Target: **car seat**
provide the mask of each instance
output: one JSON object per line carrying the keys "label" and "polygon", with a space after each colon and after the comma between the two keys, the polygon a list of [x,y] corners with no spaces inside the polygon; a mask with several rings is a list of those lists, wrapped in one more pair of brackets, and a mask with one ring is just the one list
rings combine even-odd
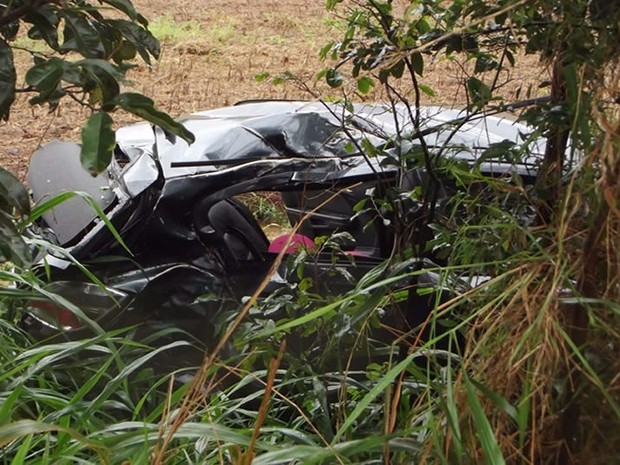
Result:
{"label": "car seat", "polygon": [[230,198],[215,203],[208,211],[207,216],[208,224],[199,229],[201,234],[208,234],[209,242],[216,242],[223,253],[227,262],[251,259],[261,259],[263,253],[268,250],[270,243],[255,218],[246,206],[236,199]]}

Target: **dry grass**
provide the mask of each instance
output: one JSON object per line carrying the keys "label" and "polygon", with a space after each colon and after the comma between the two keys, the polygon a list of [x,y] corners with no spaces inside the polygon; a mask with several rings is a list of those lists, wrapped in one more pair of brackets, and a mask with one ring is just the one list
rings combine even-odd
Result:
{"label": "dry grass", "polygon": [[[523,413],[523,424],[519,425],[500,404],[487,397],[485,410],[507,462],[518,464],[563,464],[568,463],[599,464],[618,463],[615,451],[620,447],[620,361],[616,355],[619,343],[620,289],[618,283],[620,267],[620,210],[616,207],[620,194],[620,114],[612,108],[606,112],[597,107],[598,123],[602,131],[596,145],[565,187],[563,207],[554,227],[536,232],[546,246],[542,251],[520,261],[518,267],[496,278],[471,301],[480,305],[470,337],[465,364],[478,381]],[[473,427],[466,391],[457,384],[458,402],[466,426]],[[606,101],[619,90],[616,85],[600,89],[594,100]],[[595,190],[585,189],[593,166],[601,167]],[[484,460],[483,451],[473,445],[471,451],[478,451],[480,464]],[[566,443],[571,442],[577,452],[571,452]],[[587,212],[586,205],[596,210]]]}

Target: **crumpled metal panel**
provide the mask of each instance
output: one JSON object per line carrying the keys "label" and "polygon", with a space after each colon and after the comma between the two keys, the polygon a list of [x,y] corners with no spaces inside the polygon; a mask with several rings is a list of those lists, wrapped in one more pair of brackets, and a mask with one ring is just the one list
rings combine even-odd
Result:
{"label": "crumpled metal panel", "polygon": [[158,178],[159,174],[159,169],[154,158],[146,153],[144,153],[135,159],[119,173],[119,180],[122,184],[126,193],[131,197],[136,197],[155,182]]}
{"label": "crumpled metal panel", "polygon": [[[393,176],[399,164],[399,156],[418,144],[421,133],[433,153],[475,161],[489,144],[509,140],[517,142],[529,129],[506,118],[487,116],[463,122],[464,111],[427,106],[419,110],[423,123],[419,128],[414,125],[408,109],[403,106],[392,107],[379,104],[356,104],[351,114],[343,105],[315,102],[258,102],[198,113],[180,120],[197,137],[192,146],[144,123],[121,128],[117,134],[118,147],[126,156],[127,165],[114,167],[112,176],[93,178],[81,171],[82,177],[72,174],[71,178],[84,180],[83,186],[56,174],[54,179],[35,180],[49,170],[31,165],[31,185],[38,185],[42,193],[37,200],[54,191],[50,185],[89,192],[100,201],[103,209],[109,208],[115,198],[119,207],[109,213],[125,212],[123,207],[149,189],[159,196],[152,205],[153,211],[140,213],[151,217],[154,227],[168,230],[176,237],[192,241],[191,218],[179,214],[201,198],[219,191],[234,196],[235,185],[248,191],[255,189],[292,189],[307,183],[320,187],[331,182],[351,183],[376,177]],[[95,213],[75,208],[68,202],[46,216],[46,221],[54,230],[61,244],[71,241],[95,219]],[[541,141],[534,141],[531,146],[532,159],[517,167],[500,161],[490,161],[483,165],[485,171],[534,173],[545,146]],[[380,156],[369,159],[356,146],[363,140],[382,148]],[[79,146],[71,143],[69,152],[79,170]],[[62,152],[64,145],[57,142],[40,150],[46,152]],[[387,157],[393,158],[392,163],[381,163]]]}

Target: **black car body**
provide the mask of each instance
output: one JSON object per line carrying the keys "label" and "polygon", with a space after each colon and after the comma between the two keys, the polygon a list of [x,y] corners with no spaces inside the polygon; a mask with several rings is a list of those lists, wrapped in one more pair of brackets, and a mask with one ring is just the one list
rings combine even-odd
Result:
{"label": "black car body", "polygon": [[[267,274],[277,254],[270,250],[270,243],[250,212],[234,196],[255,191],[280,192],[291,224],[301,223],[298,231],[310,239],[346,231],[352,238],[340,260],[350,276],[358,278],[388,257],[393,247],[393,234],[386,219],[369,213],[354,215],[354,208],[370,191],[421,179],[403,172],[399,157],[423,136],[427,146],[445,156],[476,164],[486,147],[505,140],[518,141],[527,128],[508,119],[493,117],[464,120],[462,112],[432,107],[422,108],[424,127],[414,124],[406,108],[392,108],[381,105],[358,105],[351,109],[337,104],[268,101],[248,103],[195,114],[180,121],[197,137],[192,146],[145,123],[119,129],[114,159],[108,169],[94,179],[80,168],[78,144],[54,142],[42,147],[32,158],[28,177],[35,203],[67,190],[86,192],[100,207],[123,240],[121,244],[94,208],[77,195],[44,215],[35,234],[45,235],[67,251],[62,253],[49,252],[44,261],[52,268],[53,291],[66,297],[103,326],[120,326],[124,324],[174,322],[207,342],[213,337],[212,319],[228,296],[234,301],[252,293]],[[61,328],[79,333],[81,324],[70,317],[61,322],[57,311],[34,305],[25,325],[41,338]],[[482,164],[482,171],[492,174],[515,172],[526,177],[535,177],[537,156],[544,149],[535,140],[531,147],[532,163],[516,165],[497,161]],[[333,278],[334,256],[316,256],[307,270],[318,281],[343,290],[347,284]],[[86,264],[113,295],[88,279],[73,260]],[[281,268],[266,291],[288,280],[286,269]],[[360,148],[373,146],[378,150],[374,157]],[[219,297],[205,300],[205,294]]]}

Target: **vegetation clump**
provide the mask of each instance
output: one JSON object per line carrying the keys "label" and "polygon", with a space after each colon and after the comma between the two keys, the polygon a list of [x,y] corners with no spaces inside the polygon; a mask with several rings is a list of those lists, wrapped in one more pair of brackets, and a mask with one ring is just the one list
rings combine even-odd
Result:
{"label": "vegetation clump", "polygon": [[[49,247],[23,233],[54,202],[31,208],[25,188],[8,171],[0,170],[0,251],[7,264],[0,272],[0,400],[0,457],[7,463],[43,463],[69,461],[113,463],[492,463],[613,463],[620,442],[619,341],[619,218],[620,124],[618,102],[620,11],[607,1],[521,0],[504,2],[415,0],[398,3],[362,0],[345,4],[329,0],[326,7],[343,12],[344,35],[320,50],[328,65],[319,74],[346,105],[379,88],[393,111],[406,111],[415,130],[394,140],[389,147],[360,146],[370,158],[395,149],[402,174],[423,170],[422,183],[412,190],[403,182],[357,207],[384,216],[397,241],[391,258],[340,295],[324,297],[304,279],[291,294],[275,294],[258,303],[254,294],[241,309],[222,315],[220,340],[196,370],[157,375],[155,357],[187,343],[180,335],[174,343],[154,349],[151,339],[135,341],[131,328],[78,341],[33,344],[17,326],[23,301],[44,294],[42,279],[31,272],[37,249]],[[93,111],[83,131],[82,163],[93,173],[106,169],[114,143],[110,112],[123,108],[191,141],[191,135],[143,96],[120,91],[123,76],[137,54],[148,63],[159,54],[159,44],[129,0],[38,2],[16,0],[0,7],[0,117],[8,118],[16,92],[31,92],[32,103],[56,106],[62,97],[77,100]],[[443,58],[463,70],[464,116],[441,127],[448,140],[439,147],[424,129],[423,99],[436,91],[424,80],[428,61]],[[532,131],[522,135],[523,144],[502,141],[476,154],[479,162],[468,165],[448,157],[451,137],[473,119],[516,110]],[[514,65],[526,54],[537,54],[549,70],[549,80],[538,89],[522,89],[511,95],[504,91]],[[506,177],[489,177],[481,171],[482,162],[525,164],[532,156],[532,141],[545,140],[534,180],[516,172]],[[32,47],[33,65],[25,74],[26,88],[18,88],[12,50],[26,27],[29,39],[43,43],[50,53]],[[386,311],[412,315],[422,299],[433,303],[433,314],[413,327],[384,325]],[[431,272],[439,285],[411,289],[412,277]],[[423,255],[439,264],[418,268],[412,265]],[[271,78],[277,82],[296,81],[291,72]],[[125,18],[106,18],[108,8]]]}

